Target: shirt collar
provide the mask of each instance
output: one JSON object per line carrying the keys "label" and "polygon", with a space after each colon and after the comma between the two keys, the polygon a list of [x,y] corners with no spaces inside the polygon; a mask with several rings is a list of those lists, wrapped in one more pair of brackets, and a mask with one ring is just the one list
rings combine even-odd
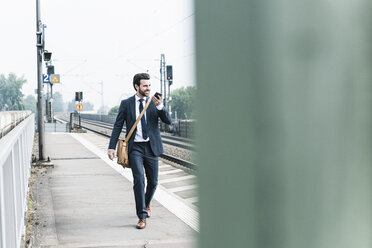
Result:
{"label": "shirt collar", "polygon": [[[135,94],[135,98],[136,102],[140,100],[141,98],[140,98],[136,95],[138,94]],[[146,103],[147,100],[147,97],[145,97],[141,99],[144,99]]]}

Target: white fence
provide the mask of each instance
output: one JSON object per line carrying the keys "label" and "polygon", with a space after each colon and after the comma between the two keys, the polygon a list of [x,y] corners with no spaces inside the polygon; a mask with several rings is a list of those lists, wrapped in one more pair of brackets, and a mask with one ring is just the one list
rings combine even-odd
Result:
{"label": "white fence", "polygon": [[0,112],[0,138],[3,136],[16,126],[22,121],[26,118],[31,114],[31,111],[2,111],[4,112]]}
{"label": "white fence", "polygon": [[20,123],[12,130],[0,139],[0,247],[7,248],[19,247],[21,242],[21,238],[25,231],[25,213],[27,206],[28,180],[30,176],[31,157],[33,144],[34,130],[34,115],[32,114]]}

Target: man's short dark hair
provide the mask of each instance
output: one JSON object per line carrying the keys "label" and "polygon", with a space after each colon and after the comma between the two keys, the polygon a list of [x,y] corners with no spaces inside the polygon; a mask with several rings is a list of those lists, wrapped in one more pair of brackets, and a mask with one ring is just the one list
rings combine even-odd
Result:
{"label": "man's short dark hair", "polygon": [[147,73],[139,73],[135,75],[133,79],[133,86],[136,91],[135,85],[141,86],[140,85],[140,80],[145,79],[145,80],[149,80],[150,79],[150,75]]}

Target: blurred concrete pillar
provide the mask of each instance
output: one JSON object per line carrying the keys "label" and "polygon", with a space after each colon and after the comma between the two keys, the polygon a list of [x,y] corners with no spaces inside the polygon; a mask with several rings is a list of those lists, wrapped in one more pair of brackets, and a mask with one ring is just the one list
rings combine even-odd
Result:
{"label": "blurred concrete pillar", "polygon": [[371,1],[365,0],[345,1],[248,0],[234,1],[205,1],[195,1],[196,13],[196,32],[198,107],[199,112],[197,133],[199,149],[199,190],[201,220],[200,247],[321,248],[368,248],[372,247],[372,83],[372,30]]}

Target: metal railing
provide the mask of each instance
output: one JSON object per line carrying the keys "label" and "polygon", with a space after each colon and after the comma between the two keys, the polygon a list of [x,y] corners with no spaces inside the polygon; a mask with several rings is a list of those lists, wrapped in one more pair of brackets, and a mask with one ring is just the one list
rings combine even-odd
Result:
{"label": "metal railing", "polygon": [[0,139],[0,247],[20,247],[22,235],[25,233],[25,214],[27,207],[28,182],[30,175],[31,159],[34,134],[34,115],[32,114],[21,122],[8,133]]}
{"label": "metal railing", "polygon": [[69,132],[69,123],[63,123],[54,122],[50,123],[45,123],[45,132]]}
{"label": "metal railing", "polygon": [[12,130],[16,125],[25,119],[30,115],[31,115],[31,111],[4,111],[0,112],[0,138],[2,137]]}

